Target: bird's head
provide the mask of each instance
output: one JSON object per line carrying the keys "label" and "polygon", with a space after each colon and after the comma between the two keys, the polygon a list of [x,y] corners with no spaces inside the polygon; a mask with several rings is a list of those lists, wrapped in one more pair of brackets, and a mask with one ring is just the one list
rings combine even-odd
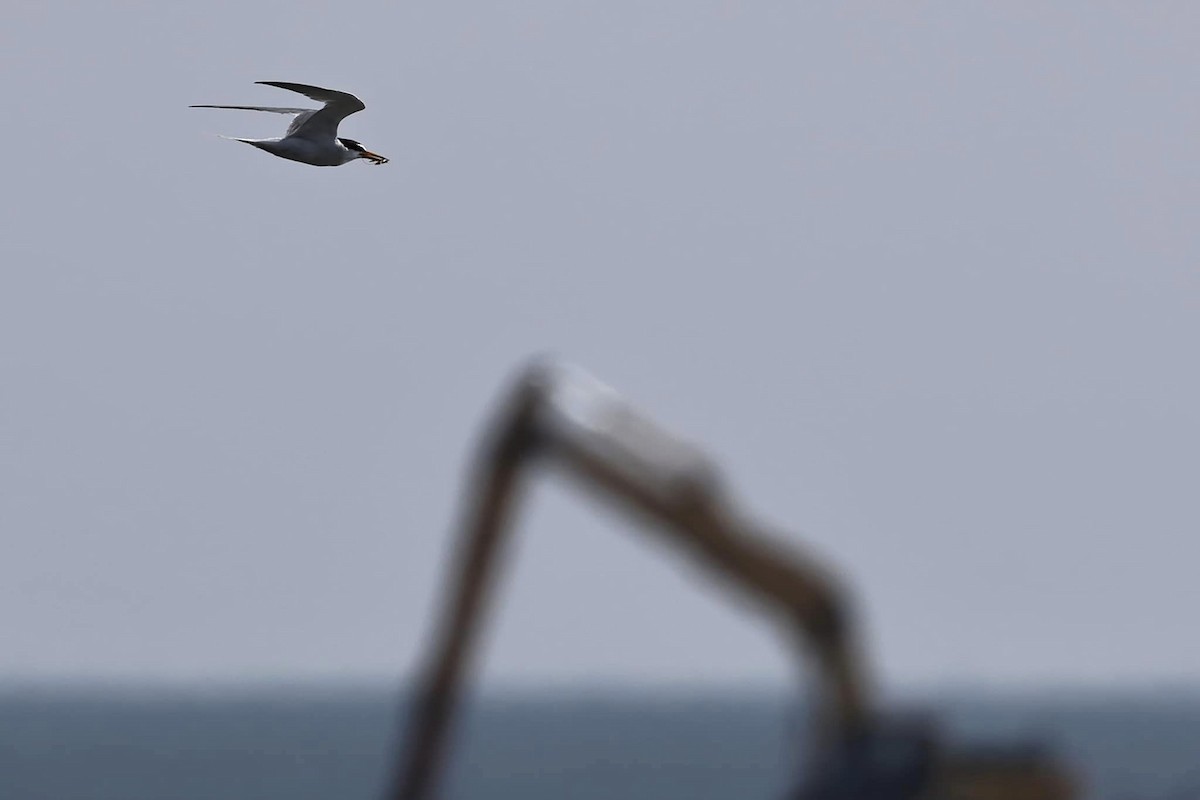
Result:
{"label": "bird's head", "polygon": [[339,137],[338,141],[345,147],[353,153],[355,158],[360,158],[365,159],[376,165],[388,163],[389,159],[380,155],[376,154],[365,149],[362,144],[354,140]]}

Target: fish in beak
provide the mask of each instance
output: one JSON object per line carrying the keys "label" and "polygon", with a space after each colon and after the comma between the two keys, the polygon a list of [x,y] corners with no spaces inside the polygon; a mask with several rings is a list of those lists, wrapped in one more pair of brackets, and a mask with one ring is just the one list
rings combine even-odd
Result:
{"label": "fish in beak", "polygon": [[375,165],[379,165],[388,163],[389,159],[380,155],[364,149],[360,152],[360,157],[368,160]]}

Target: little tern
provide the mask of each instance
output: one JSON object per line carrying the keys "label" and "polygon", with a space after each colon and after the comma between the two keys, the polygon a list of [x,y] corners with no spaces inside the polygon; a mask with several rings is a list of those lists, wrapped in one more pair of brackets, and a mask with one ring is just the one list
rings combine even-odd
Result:
{"label": "little tern", "polygon": [[365,104],[358,98],[348,93],[295,83],[270,81],[260,81],[256,83],[298,92],[325,105],[319,109],[226,105],[193,105],[189,107],[262,111],[296,115],[283,138],[253,139],[225,137],[249,144],[277,156],[317,166],[339,166],[358,159],[365,159],[376,165],[387,163],[389,159],[367,150],[356,140],[337,137],[337,130],[341,121],[348,116],[365,109]]}

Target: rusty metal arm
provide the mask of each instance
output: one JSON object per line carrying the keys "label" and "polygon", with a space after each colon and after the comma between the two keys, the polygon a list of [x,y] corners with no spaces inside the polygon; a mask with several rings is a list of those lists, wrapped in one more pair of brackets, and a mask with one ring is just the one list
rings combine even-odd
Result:
{"label": "rusty metal arm", "polygon": [[467,493],[467,505],[457,544],[457,574],[453,577],[431,658],[418,687],[408,721],[408,739],[391,797],[397,800],[428,800],[434,793],[447,746],[449,729],[465,677],[470,666],[488,594],[526,465],[542,456],[564,466],[587,486],[598,488],[656,523],[656,528],[723,577],[740,586],[777,614],[817,663],[822,697],[828,705],[821,716],[823,742],[853,734],[865,721],[867,701],[843,594],[825,569],[793,548],[786,549],[732,509],[722,496],[716,472],[702,453],[649,422],[609,389],[581,373],[566,368],[540,365],[527,369],[489,431]]}

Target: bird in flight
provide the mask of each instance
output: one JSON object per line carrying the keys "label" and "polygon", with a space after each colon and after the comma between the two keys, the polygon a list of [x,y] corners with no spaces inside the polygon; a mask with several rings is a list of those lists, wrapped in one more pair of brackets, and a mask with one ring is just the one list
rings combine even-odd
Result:
{"label": "bird in flight", "polygon": [[365,159],[376,165],[387,163],[389,159],[367,150],[356,140],[337,137],[337,129],[342,119],[366,108],[365,104],[358,98],[348,93],[295,83],[270,81],[260,81],[256,83],[298,92],[325,105],[319,109],[226,105],[193,105],[189,107],[262,111],[296,115],[283,138],[253,139],[225,137],[249,144],[277,156],[317,166],[339,166],[358,159]]}

